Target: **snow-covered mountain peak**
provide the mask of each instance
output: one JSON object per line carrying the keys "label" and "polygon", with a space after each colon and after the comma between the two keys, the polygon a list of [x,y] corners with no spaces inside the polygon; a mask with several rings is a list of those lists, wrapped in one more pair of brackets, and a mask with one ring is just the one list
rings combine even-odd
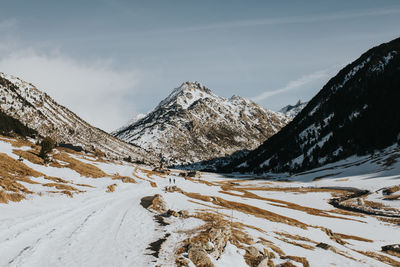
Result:
{"label": "snow-covered mountain peak", "polygon": [[184,109],[186,109],[192,105],[195,102],[201,99],[210,98],[218,99],[218,97],[212,93],[210,89],[198,82],[192,82],[189,81],[182,83],[182,85],[174,89],[170,95],[160,103],[156,109],[169,107],[173,105],[178,105]]}
{"label": "snow-covered mountain peak", "polygon": [[177,88],[152,111],[146,114],[146,116],[128,126],[121,128],[113,133],[116,137],[144,148],[157,154],[164,153],[163,157],[171,164],[191,163],[227,155],[241,149],[254,148],[281,129],[289,120],[282,114],[268,110],[247,99],[235,95],[229,99],[217,96],[209,89],[198,82],[185,82]]}

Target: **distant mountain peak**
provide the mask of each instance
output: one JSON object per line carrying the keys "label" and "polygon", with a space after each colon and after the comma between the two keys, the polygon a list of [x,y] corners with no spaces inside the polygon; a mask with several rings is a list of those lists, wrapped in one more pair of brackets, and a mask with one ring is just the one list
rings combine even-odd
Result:
{"label": "distant mountain peak", "polygon": [[282,113],[291,119],[292,119],[297,116],[308,103],[309,102],[303,102],[300,100],[299,99],[295,105],[288,105],[279,110],[280,113]]}

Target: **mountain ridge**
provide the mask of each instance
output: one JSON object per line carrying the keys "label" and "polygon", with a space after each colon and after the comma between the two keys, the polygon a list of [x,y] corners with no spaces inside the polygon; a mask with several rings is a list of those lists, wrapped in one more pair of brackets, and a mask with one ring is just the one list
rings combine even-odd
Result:
{"label": "mountain ridge", "polygon": [[32,84],[24,81],[14,76],[0,73],[0,109],[6,114],[18,120],[23,124],[39,133],[43,137],[47,136],[51,137],[58,143],[68,143],[80,146],[89,151],[100,150],[112,157],[130,157],[135,160],[151,163],[157,161],[155,156],[138,147],[133,146],[115,138],[104,131],[89,124],[67,108],[59,104],[48,95],[38,89]]}
{"label": "mountain ridge", "polygon": [[307,170],[357,154],[362,155],[390,146],[397,141],[400,130],[400,114],[396,106],[399,98],[400,78],[400,37],[390,42],[385,43],[370,49],[353,62],[344,68],[325,85],[322,89],[294,119],[283,129],[245,157],[237,160],[224,169],[225,171],[278,172],[295,172]]}

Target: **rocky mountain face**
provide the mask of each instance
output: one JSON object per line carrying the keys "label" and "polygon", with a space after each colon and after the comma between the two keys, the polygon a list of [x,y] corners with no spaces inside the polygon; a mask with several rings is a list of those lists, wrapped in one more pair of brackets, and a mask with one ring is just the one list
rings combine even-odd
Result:
{"label": "rocky mountain face", "polygon": [[309,102],[301,102],[301,100],[300,100],[294,105],[288,105],[284,107],[280,110],[279,111],[292,120],[293,119],[298,115],[301,111],[308,103]]}
{"label": "rocky mountain face", "polygon": [[251,101],[238,96],[233,96],[227,99],[217,96],[209,89],[197,82],[186,82],[177,88],[152,111],[132,124],[122,128],[113,133],[117,137],[125,141],[162,155],[168,165],[176,165],[187,164],[211,159],[228,155],[243,149],[254,149],[281,129],[289,120],[280,113],[274,112],[264,108]]}
{"label": "rocky mountain face", "polygon": [[296,172],[310,169],[354,155],[362,155],[369,154],[397,143],[400,137],[400,110],[399,106],[400,92],[400,38],[370,49],[359,58],[344,68],[326,84],[323,88],[293,120],[277,134],[246,156],[236,160],[224,170],[229,171],[276,172]]}
{"label": "rocky mountain face", "polygon": [[[31,84],[24,81],[16,77],[0,73],[0,114],[4,114],[3,117],[21,128],[20,124],[34,130],[40,135],[44,137],[49,136],[59,143],[71,144],[75,146],[80,146],[86,150],[91,151],[99,150],[113,157],[131,157],[132,160],[143,161],[149,163],[159,161],[156,157],[140,148],[124,142],[99,129],[92,126],[80,118],[71,111],[55,102],[51,97],[41,91]],[[14,121],[17,120],[19,124]]]}

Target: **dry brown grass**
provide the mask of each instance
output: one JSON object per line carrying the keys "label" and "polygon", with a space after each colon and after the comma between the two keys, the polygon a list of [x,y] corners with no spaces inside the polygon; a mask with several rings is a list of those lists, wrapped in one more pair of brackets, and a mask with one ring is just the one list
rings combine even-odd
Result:
{"label": "dry brown grass", "polygon": [[66,184],[52,183],[45,183],[47,184],[42,184],[43,186],[48,187],[55,187],[57,189],[61,190],[76,191],[80,191],[80,190],[72,186]]}
{"label": "dry brown grass", "polygon": [[20,183],[18,182],[24,182],[32,184],[39,184],[36,182],[31,180],[29,177],[35,177],[44,176],[43,174],[32,169],[27,166],[23,163],[10,157],[6,154],[0,152],[0,186],[3,190],[12,192],[13,193],[3,192],[3,202],[6,203],[9,201],[17,200],[18,201],[22,199],[23,194],[29,194],[33,193]]}
{"label": "dry brown grass", "polygon": [[259,218],[266,219],[273,222],[277,222],[299,227],[305,230],[309,225],[306,224],[295,219],[278,214],[250,205],[238,202],[225,200],[225,199],[218,197],[205,196],[198,193],[182,192],[188,197],[212,203],[219,206],[252,215]]}
{"label": "dry brown grass", "polygon": [[39,157],[39,152],[35,150],[25,151],[26,150],[13,149],[13,153],[24,159],[29,161],[35,164],[44,165],[45,163],[43,159]]}
{"label": "dry brown grass", "polygon": [[372,243],[374,241],[372,240],[361,237],[352,235],[343,234],[339,233],[335,233],[335,235],[339,237],[341,239],[355,240],[364,242],[368,242]]}
{"label": "dry brown grass", "polygon": [[102,159],[106,157],[104,156],[106,156],[104,152],[96,149],[93,153],[95,157],[99,160],[104,160]]}
{"label": "dry brown grass", "polygon": [[[1,197],[1,202],[6,203],[9,201],[19,201],[24,198],[24,194],[31,194],[33,193],[19,182],[23,182],[33,184],[42,184],[30,179],[29,177],[42,177],[46,179],[55,182],[53,183],[46,183],[41,185],[47,187],[54,187],[61,191],[49,191],[50,193],[55,192],[66,194],[72,197],[72,192],[83,192],[72,186],[67,184],[69,182],[61,178],[47,176],[30,168],[23,163],[8,156],[8,155],[0,153],[0,185],[4,190]],[[7,191],[12,192],[12,193],[5,192]]]}
{"label": "dry brown grass", "polygon": [[330,211],[326,211],[314,208],[302,206],[291,202],[269,198],[262,197],[243,189],[236,189],[236,191],[243,193],[241,194],[236,194],[231,192],[221,191],[218,192],[222,193],[239,197],[251,198],[254,199],[272,202],[270,205],[301,211],[305,212],[308,214],[316,216],[326,217],[339,219],[348,220],[359,221],[351,218],[342,217],[333,215],[328,212]]}
{"label": "dry brown grass", "polygon": [[[133,173],[131,174],[137,179],[142,180],[148,182],[149,182],[150,185],[155,188],[157,187],[157,184],[154,182],[153,181],[140,177],[137,173],[138,168],[136,166],[135,169]],[[148,179],[154,179],[151,176],[151,175],[145,175],[148,177],[150,176],[150,178]]]}
{"label": "dry brown grass", "polygon": [[[15,179],[6,178],[2,177],[0,180],[0,187],[6,191],[10,191],[16,193],[26,193],[30,194],[33,193],[24,186],[16,181]],[[24,178],[27,179],[29,178]]]}
{"label": "dry brown grass", "polygon": [[400,185],[395,185],[397,186],[393,186],[388,188],[386,188],[382,191],[388,195],[390,195],[399,191],[400,191]]}
{"label": "dry brown grass", "polygon": [[382,251],[385,253],[389,255],[394,256],[398,258],[400,258],[400,252],[389,250],[385,250],[387,251]]}
{"label": "dry brown grass", "polygon": [[149,179],[153,179],[152,175],[154,175],[162,178],[166,178],[165,174],[158,172],[144,169],[140,168],[137,168],[134,170],[138,169],[142,172],[146,174],[146,175]]}
{"label": "dry brown grass", "polygon": [[[387,206],[379,202],[364,200],[364,202],[362,206],[360,208],[362,209],[366,207],[372,208],[373,210],[390,211],[398,212],[398,209]],[[353,205],[352,202],[348,202],[350,203],[349,206],[351,207]],[[351,199],[350,199],[349,201],[355,201]]]}
{"label": "dry brown grass", "polygon": [[365,218],[365,215],[360,213],[350,211],[339,209],[332,209],[334,210],[329,210],[330,213],[334,213],[348,216],[359,217]]}
{"label": "dry brown grass", "polygon": [[61,178],[56,177],[52,177],[47,176],[43,177],[48,180],[50,180],[54,182],[61,183],[69,183],[69,182]]}
{"label": "dry brown grass", "polygon": [[118,184],[112,184],[108,186],[107,185],[107,189],[106,192],[111,193],[109,192],[114,192],[117,185]]}
{"label": "dry brown grass", "polygon": [[80,174],[80,175],[93,178],[98,178],[108,176],[107,174],[102,171],[102,170],[95,166],[87,163],[82,162],[69,156],[68,154],[64,153],[58,153],[53,156],[54,159],[68,163],[67,167],[74,170]]}
{"label": "dry brown grass", "polygon": [[385,197],[385,198],[382,199],[386,200],[399,200],[400,198],[400,194],[393,194],[395,195],[390,195]]}
{"label": "dry brown grass", "polygon": [[400,262],[395,260],[388,256],[380,254],[375,252],[369,251],[364,251],[354,250],[357,251],[359,253],[374,259],[392,266],[400,266]]}
{"label": "dry brown grass", "polygon": [[305,257],[291,256],[287,255],[289,256],[282,256],[281,259],[288,259],[302,264],[303,266],[304,267],[309,267],[310,265],[308,261]]}
{"label": "dry brown grass", "polygon": [[285,256],[285,253],[278,247],[272,242],[261,237],[259,238],[263,244],[271,249],[279,255],[280,257]]}
{"label": "dry brown grass", "polygon": [[250,187],[252,186],[246,187],[240,187],[233,186],[230,184],[226,184],[220,187],[224,191],[239,191],[243,190],[250,191],[270,191],[289,192],[302,193],[323,192],[336,193],[349,192],[346,190],[335,189],[321,188],[313,188],[291,187]]}
{"label": "dry brown grass", "polygon": [[36,177],[44,176],[43,174],[32,169],[27,166],[23,163],[10,157],[6,154],[2,153],[0,153],[0,176],[3,177],[9,177],[13,175],[23,177],[31,176]]}
{"label": "dry brown grass", "polygon": [[296,265],[292,264],[292,263],[288,261],[286,262],[285,262],[279,265],[281,267],[296,267]]}
{"label": "dry brown grass", "polygon": [[133,178],[126,176],[121,176],[118,174],[116,175],[111,179],[115,180],[119,180],[123,182],[124,183],[136,183],[136,182]]}
{"label": "dry brown grass", "polygon": [[71,191],[65,190],[61,190],[63,191],[47,191],[48,193],[59,194],[64,194],[72,198],[73,198],[73,193]]}
{"label": "dry brown grass", "polygon": [[25,199],[25,196],[19,193],[8,193],[3,190],[0,190],[0,203],[2,203],[6,204],[10,201],[14,202],[18,202],[23,199]]}
{"label": "dry brown grass", "polygon": [[33,144],[27,140],[22,138],[11,138],[5,137],[0,135],[0,140],[11,144],[14,147],[25,147],[40,148],[40,147],[34,144]]}
{"label": "dry brown grass", "polygon": [[75,184],[78,186],[86,187],[95,188],[94,186],[85,184]]}
{"label": "dry brown grass", "polygon": [[377,219],[383,222],[393,224],[397,226],[400,225],[400,218],[392,218],[386,217],[376,216],[376,220]]}
{"label": "dry brown grass", "polygon": [[307,244],[296,242],[292,240],[290,240],[286,238],[280,237],[276,237],[276,239],[280,240],[286,243],[293,245],[309,250],[314,250],[315,248],[316,247]]}
{"label": "dry brown grass", "polygon": [[284,232],[277,232],[275,231],[274,233],[281,236],[292,239],[293,240],[308,242],[315,244],[318,244],[318,242],[317,242],[306,237],[305,237],[298,235],[292,235],[288,233]]}
{"label": "dry brown grass", "polygon": [[184,195],[185,195],[191,198],[204,201],[207,202],[211,202],[211,197],[209,196],[202,195],[198,193],[184,192],[182,191]]}

